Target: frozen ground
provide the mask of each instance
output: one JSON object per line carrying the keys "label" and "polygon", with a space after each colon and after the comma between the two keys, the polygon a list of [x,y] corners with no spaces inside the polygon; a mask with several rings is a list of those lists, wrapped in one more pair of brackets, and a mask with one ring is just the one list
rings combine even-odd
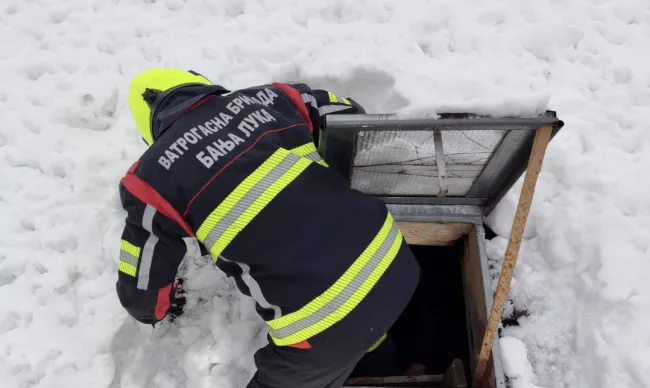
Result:
{"label": "frozen ground", "polygon": [[[127,83],[136,72],[158,65],[196,69],[231,89],[274,80],[301,80],[355,97],[375,112],[400,110],[418,115],[447,110],[472,110],[479,113],[526,115],[549,106],[567,123],[548,151],[512,291],[514,309],[528,314],[503,332],[504,356],[515,387],[650,387],[650,350],[650,186],[650,5],[647,0],[487,1],[395,1],[147,0],[3,0],[0,5],[0,375],[1,387],[161,387],[241,387],[252,373],[252,352],[265,342],[264,332],[249,300],[240,298],[223,276],[197,259],[185,264],[190,289],[187,315],[175,324],[163,323],[155,329],[135,324],[120,307],[114,292],[119,235],[123,216],[115,189],[119,178],[143,150],[126,107]],[[503,252],[518,192],[513,190],[489,220],[498,235],[487,246],[497,268]]]}

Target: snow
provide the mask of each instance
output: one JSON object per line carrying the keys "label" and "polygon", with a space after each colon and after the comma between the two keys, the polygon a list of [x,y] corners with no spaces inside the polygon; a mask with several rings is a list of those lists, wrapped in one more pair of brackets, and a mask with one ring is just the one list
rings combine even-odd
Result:
{"label": "snow", "polygon": [[[144,149],[128,114],[126,95],[130,77],[151,66],[189,67],[232,89],[277,80],[298,80],[354,97],[373,112],[393,112],[415,116],[466,110],[493,115],[529,115],[550,107],[567,123],[549,148],[514,279],[511,309],[528,312],[517,325],[504,328],[504,356],[514,383],[546,387],[650,387],[650,305],[650,179],[646,178],[650,159],[650,7],[647,0],[544,0],[535,2],[510,0],[436,2],[387,0],[360,1],[180,0],[4,0],[0,5],[0,255],[0,379],[3,387],[242,387],[254,371],[252,353],[266,342],[263,327],[249,299],[240,296],[225,277],[201,260],[188,261],[183,269],[189,288],[187,314],[175,323],[165,322],[154,328],[135,324],[121,308],[114,292],[119,237],[124,216],[115,190],[120,177]],[[519,183],[488,220],[499,236],[487,243],[496,276],[516,204]]]}
{"label": "snow", "polygon": [[540,388],[529,381],[534,377],[532,368],[528,360],[525,345],[518,339],[511,337],[504,337],[499,340],[499,344],[503,354],[502,358],[504,371],[511,381],[513,388]]}

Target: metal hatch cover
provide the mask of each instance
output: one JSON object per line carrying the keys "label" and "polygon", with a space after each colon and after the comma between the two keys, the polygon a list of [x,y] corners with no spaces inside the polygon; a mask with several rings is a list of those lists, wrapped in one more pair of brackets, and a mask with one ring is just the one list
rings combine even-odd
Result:
{"label": "metal hatch cover", "polygon": [[563,122],[557,118],[555,112],[549,111],[541,115],[531,118],[493,118],[467,114],[442,114],[436,119],[406,119],[387,114],[357,115],[329,115],[320,139],[320,151],[327,163],[350,180],[351,187],[363,192],[381,197],[390,204],[478,205],[482,207],[485,215],[489,214],[500,200],[525,171],[536,129],[542,126],[553,126],[553,136],[563,127]]}

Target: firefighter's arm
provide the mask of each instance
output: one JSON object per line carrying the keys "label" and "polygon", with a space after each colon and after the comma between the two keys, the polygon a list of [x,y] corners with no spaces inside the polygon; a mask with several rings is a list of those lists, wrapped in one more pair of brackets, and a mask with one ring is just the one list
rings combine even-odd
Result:
{"label": "firefighter's arm", "polygon": [[348,97],[342,97],[325,90],[314,90],[304,84],[292,84],[291,86],[296,89],[301,93],[303,100],[309,111],[311,120],[315,130],[324,127],[325,115],[335,113],[338,114],[359,114],[366,113],[365,109],[355,101]]}
{"label": "firefighter's arm", "polygon": [[186,232],[173,221],[156,211],[153,207],[142,202],[128,192],[121,184],[120,193],[123,208],[127,211],[126,222],[120,243],[119,268],[116,289],[121,303],[131,316],[143,323],[152,324],[162,320],[167,313],[173,301],[175,288],[174,283],[177,270],[188,249],[183,238]]}

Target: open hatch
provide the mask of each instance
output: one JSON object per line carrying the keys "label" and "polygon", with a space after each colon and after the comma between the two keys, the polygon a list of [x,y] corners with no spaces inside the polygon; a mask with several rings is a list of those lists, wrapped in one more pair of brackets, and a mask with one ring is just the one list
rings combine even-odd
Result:
{"label": "open hatch", "polygon": [[[401,119],[393,115],[329,115],[319,143],[320,152],[328,164],[349,179],[352,188],[382,198],[387,204],[422,268],[422,279],[411,302],[390,332],[391,345],[395,350],[380,370],[372,370],[373,362],[362,361],[345,384],[350,387],[429,387],[460,388],[470,386],[469,377],[474,371],[486,328],[493,295],[488,272],[483,217],[489,214],[526,169],[536,129],[543,126],[552,126],[552,137],[564,126],[552,111],[533,118],[490,118],[467,114],[446,114],[437,119]],[[494,342],[484,386],[505,388],[505,381],[498,342]],[[419,372],[405,376],[409,363],[415,361],[420,367]],[[383,356],[372,352],[366,358]]]}

